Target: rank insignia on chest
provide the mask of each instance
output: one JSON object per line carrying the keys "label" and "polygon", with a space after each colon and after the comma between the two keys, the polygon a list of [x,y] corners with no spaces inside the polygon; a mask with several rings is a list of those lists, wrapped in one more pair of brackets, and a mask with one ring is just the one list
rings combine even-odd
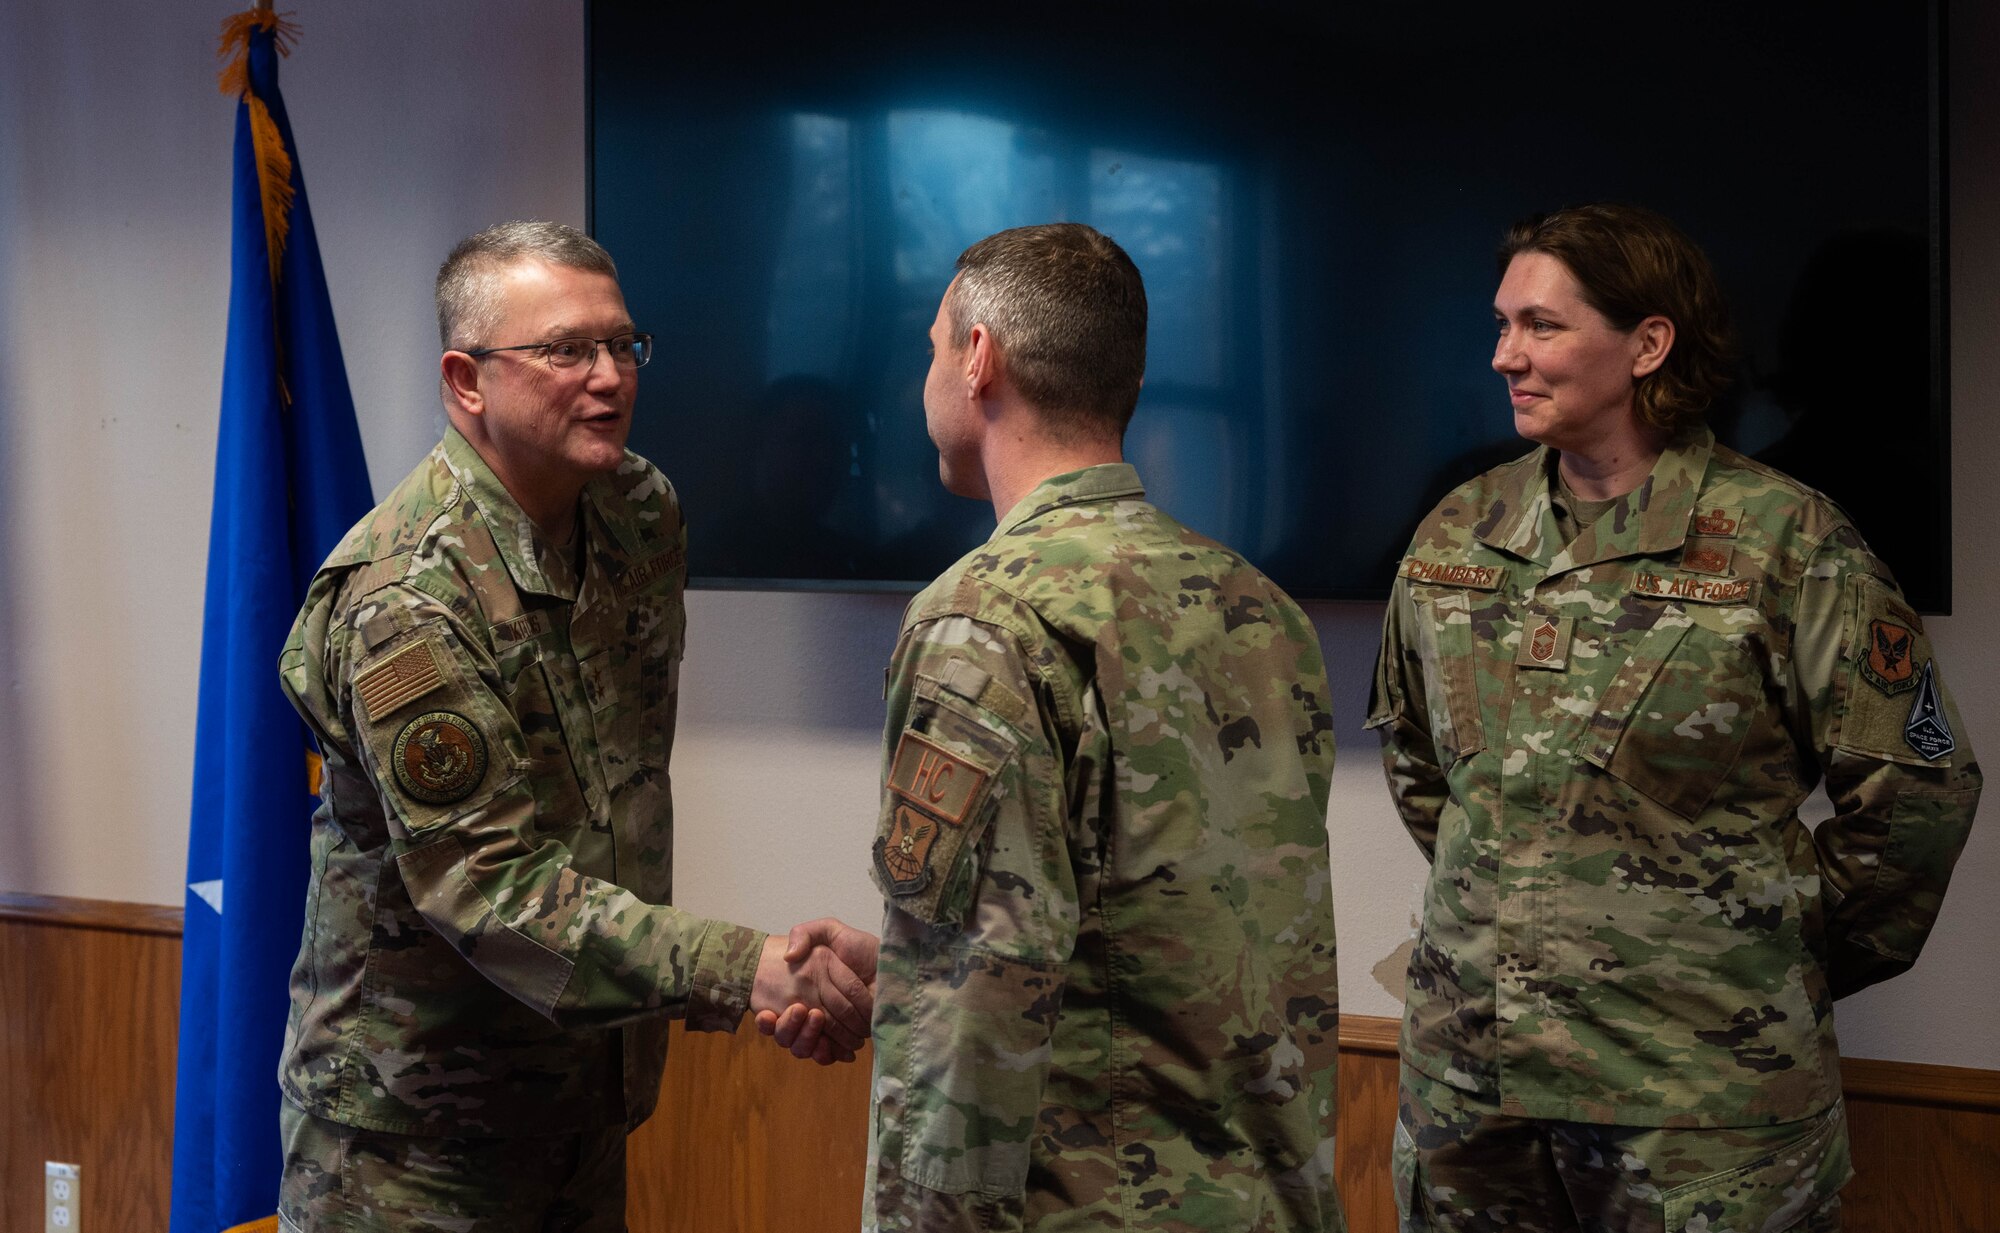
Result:
{"label": "rank insignia on chest", "polygon": [[1561,671],[1566,669],[1567,653],[1574,627],[1574,618],[1566,617],[1539,616],[1530,618],[1524,628],[1515,662],[1517,667]]}
{"label": "rank insignia on chest", "polygon": [[397,783],[411,797],[429,804],[450,804],[469,796],[483,779],[488,760],[484,738],[468,718],[452,712],[430,712],[414,718],[399,731],[392,748],[392,770]]}
{"label": "rank insignia on chest", "polygon": [[1713,576],[1725,576],[1729,574],[1732,560],[1732,552],[1728,544],[1689,539],[1683,549],[1680,564],[1683,571]]}

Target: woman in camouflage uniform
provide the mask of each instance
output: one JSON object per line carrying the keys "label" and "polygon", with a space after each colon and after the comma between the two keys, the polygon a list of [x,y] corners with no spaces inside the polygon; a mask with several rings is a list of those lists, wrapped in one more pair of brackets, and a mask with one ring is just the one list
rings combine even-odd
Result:
{"label": "woman in camouflage uniform", "polygon": [[[1821,495],[1715,442],[1703,419],[1733,363],[1723,307],[1706,257],[1664,218],[1633,207],[1595,205],[1526,220],[1501,245],[1494,369],[1506,380],[1517,430],[1539,448],[1456,489],[1424,521],[1398,569],[1368,719],[1382,733],[1390,788],[1406,825],[1430,861],[1420,937],[1408,967],[1396,1169],[1405,1230],[1833,1230],[1849,1168],[1832,1001],[1909,968],[1929,930],[1974,810],[1980,777],[1918,616],[1840,510]],[[1798,805],[1823,781],[1834,812],[1815,832],[1799,821]]]}

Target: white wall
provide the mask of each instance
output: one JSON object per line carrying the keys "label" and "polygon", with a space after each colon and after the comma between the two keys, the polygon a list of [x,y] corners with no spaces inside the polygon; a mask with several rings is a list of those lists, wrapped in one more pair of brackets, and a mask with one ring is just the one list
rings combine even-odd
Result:
{"label": "white wall", "polygon": [[[0,891],[181,904],[198,641],[225,309],[232,104],[213,89],[215,27],[234,5],[13,0],[0,57]],[[377,493],[387,490],[439,433],[428,282],[437,262],[460,235],[507,216],[583,221],[582,5],[575,0],[303,3],[303,40],[283,72]],[[879,912],[864,871],[876,787],[880,676],[902,602],[897,598],[704,591],[690,597],[691,642],[676,763],[679,897],[685,907],[774,929],[825,911],[872,925]],[[2000,604],[2000,566],[1989,559],[1979,502],[2000,453],[2000,176],[1987,154],[2000,147],[2000,89],[1974,70],[2000,62],[2000,20],[1975,0],[1953,0],[1953,358],[1956,615],[1931,624],[1973,738],[2000,749],[2000,654],[1987,637]],[[1399,967],[1386,987],[1371,973],[1407,936],[1421,863],[1394,821],[1361,720],[1380,607],[1311,605],[1327,650],[1342,750],[1332,814],[1345,1008],[1394,1015]],[[2000,1069],[2000,966],[1989,943],[1997,909],[1979,890],[2000,880],[2000,844],[1990,823],[1975,833],[1930,949],[1916,973],[1841,1005],[1842,1038],[1851,1054]]]}

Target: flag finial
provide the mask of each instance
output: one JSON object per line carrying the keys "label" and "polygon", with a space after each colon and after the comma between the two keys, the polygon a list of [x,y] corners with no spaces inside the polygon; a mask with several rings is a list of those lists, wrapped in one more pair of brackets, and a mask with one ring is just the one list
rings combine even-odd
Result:
{"label": "flag finial", "polygon": [[223,23],[219,54],[227,59],[218,79],[222,93],[237,95],[248,108],[252,141],[257,157],[269,263],[273,284],[277,279],[290,222],[293,160],[265,101],[258,97],[251,80],[249,65],[253,33],[268,32],[278,53],[288,56],[297,35],[297,26],[276,14],[269,0],[257,0],[253,9],[230,16]]}

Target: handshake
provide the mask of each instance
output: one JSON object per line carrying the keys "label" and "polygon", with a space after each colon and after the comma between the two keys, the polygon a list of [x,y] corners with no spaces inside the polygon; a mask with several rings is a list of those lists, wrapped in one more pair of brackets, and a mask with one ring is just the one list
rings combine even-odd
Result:
{"label": "handshake", "polygon": [[878,944],[875,936],[829,917],[796,925],[786,938],[768,937],[760,956],[749,1002],[759,1031],[801,1058],[810,1058],[821,1065],[852,1061],[870,1036]]}

